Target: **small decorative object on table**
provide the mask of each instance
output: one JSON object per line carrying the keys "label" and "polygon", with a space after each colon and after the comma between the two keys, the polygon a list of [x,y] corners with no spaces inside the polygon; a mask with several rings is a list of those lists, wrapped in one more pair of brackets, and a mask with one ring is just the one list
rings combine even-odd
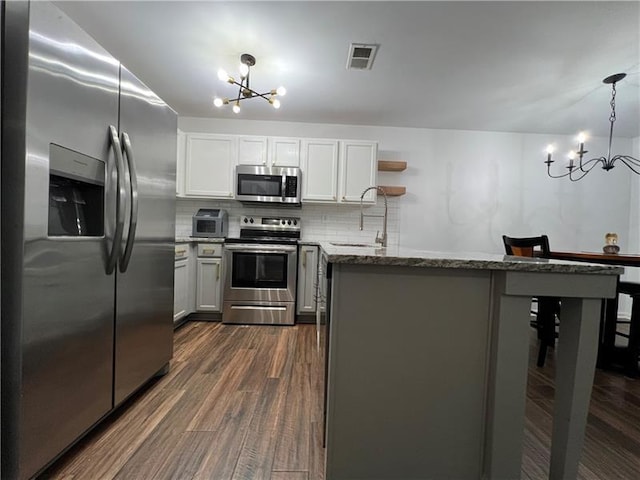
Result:
{"label": "small decorative object on table", "polygon": [[605,254],[617,254],[621,248],[617,244],[618,239],[618,235],[615,233],[607,233],[605,236],[606,245],[602,247]]}

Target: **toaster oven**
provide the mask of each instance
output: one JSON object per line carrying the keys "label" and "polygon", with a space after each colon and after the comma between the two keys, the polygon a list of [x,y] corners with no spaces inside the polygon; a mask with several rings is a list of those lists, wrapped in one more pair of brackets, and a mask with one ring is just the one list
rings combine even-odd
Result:
{"label": "toaster oven", "polygon": [[193,217],[192,224],[192,237],[226,237],[228,232],[228,215],[226,210],[218,209],[199,209]]}

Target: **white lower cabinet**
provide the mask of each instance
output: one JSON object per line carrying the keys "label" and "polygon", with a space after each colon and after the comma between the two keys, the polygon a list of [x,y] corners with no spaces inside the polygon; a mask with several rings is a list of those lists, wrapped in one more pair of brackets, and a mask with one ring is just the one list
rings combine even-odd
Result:
{"label": "white lower cabinet", "polygon": [[198,256],[196,264],[197,275],[196,276],[196,310],[203,312],[220,312],[222,308],[222,253],[222,245],[216,244],[198,244]]}
{"label": "white lower cabinet", "polygon": [[319,247],[310,245],[304,245],[299,247],[298,266],[297,303],[297,314],[316,313],[317,288],[318,256]]}
{"label": "white lower cabinet", "polygon": [[178,244],[175,248],[174,291],[174,313],[173,318],[175,324],[191,312],[190,297],[190,281],[189,254],[190,246],[187,244]]}

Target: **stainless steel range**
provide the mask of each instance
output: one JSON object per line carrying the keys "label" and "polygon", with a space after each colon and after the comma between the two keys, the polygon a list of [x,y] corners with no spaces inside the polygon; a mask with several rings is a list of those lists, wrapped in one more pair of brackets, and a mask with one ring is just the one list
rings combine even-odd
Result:
{"label": "stainless steel range", "polygon": [[226,238],[225,243],[225,272],[223,315],[222,323],[245,324],[269,324],[294,325],[295,315],[297,260],[297,243],[300,238],[300,217],[270,217],[242,216],[241,220],[240,238]]}

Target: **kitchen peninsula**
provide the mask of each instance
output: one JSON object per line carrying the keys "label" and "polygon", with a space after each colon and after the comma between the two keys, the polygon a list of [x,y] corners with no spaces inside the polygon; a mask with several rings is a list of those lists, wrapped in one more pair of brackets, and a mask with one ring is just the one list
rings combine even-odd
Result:
{"label": "kitchen peninsula", "polygon": [[559,334],[550,479],[576,478],[585,428],[597,352],[600,299],[614,297],[617,277],[623,269],[609,266],[481,254],[453,254],[389,248],[339,246],[325,241],[321,244],[323,259],[328,265],[330,318],[329,325],[326,437],[326,478],[334,480],[357,478],[377,479],[400,478],[514,479],[520,476],[525,409],[531,296],[540,295],[562,297],[562,320]]}

